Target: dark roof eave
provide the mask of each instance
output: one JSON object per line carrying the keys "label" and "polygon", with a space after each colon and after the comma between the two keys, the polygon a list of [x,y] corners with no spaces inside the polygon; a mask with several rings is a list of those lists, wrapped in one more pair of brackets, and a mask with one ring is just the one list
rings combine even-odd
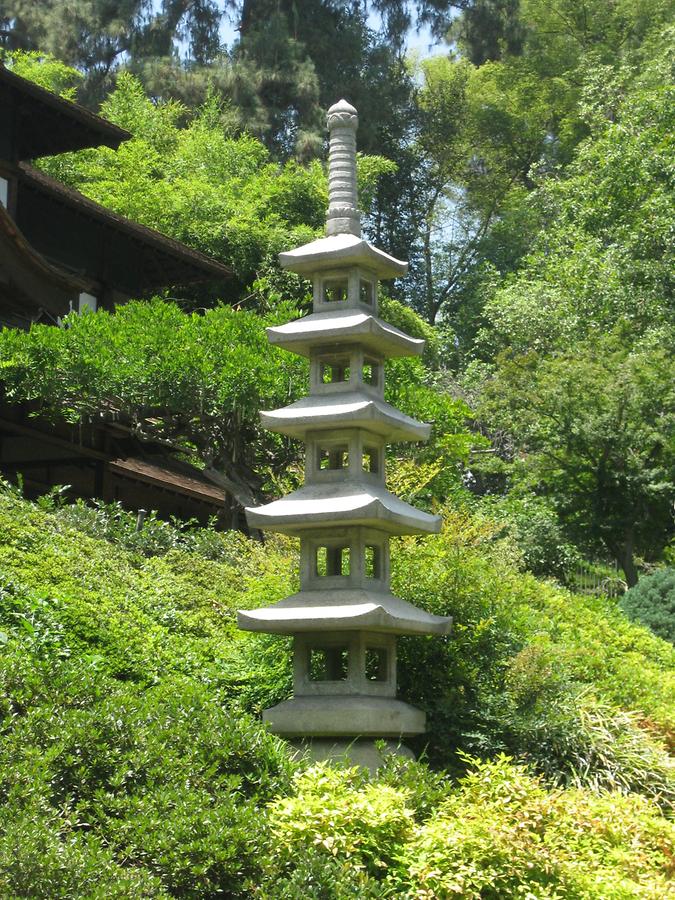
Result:
{"label": "dark roof eave", "polygon": [[0,82],[27,100],[33,108],[33,112],[38,116],[47,112],[64,117],[77,130],[71,130],[70,140],[65,142],[56,140],[50,148],[48,139],[32,153],[28,152],[22,158],[28,159],[46,155],[54,155],[62,152],[104,145],[116,150],[122,142],[132,137],[131,133],[93,113],[81,105],[66,99],[14,73],[0,62]]}
{"label": "dark roof eave", "polygon": [[130,220],[104,207],[75,190],[65,185],[26,163],[21,163],[22,183],[53,200],[71,208],[83,215],[124,233],[148,247],[174,259],[187,270],[182,277],[178,275],[172,279],[161,281],[153,278],[154,284],[148,284],[148,289],[173,284],[180,285],[232,277],[232,271],[228,266],[150,228]]}

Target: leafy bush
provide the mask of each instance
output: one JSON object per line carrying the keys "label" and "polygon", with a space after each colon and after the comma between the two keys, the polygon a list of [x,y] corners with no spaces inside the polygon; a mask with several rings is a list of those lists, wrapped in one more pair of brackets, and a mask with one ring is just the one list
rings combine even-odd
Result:
{"label": "leafy bush", "polygon": [[[125,510],[119,502],[107,503],[95,500],[89,504],[78,498],[74,503],[61,506],[59,510],[59,522],[72,527],[92,537],[107,541],[148,557],[166,555],[171,549],[194,553],[206,559],[233,563],[237,555],[237,544],[241,542],[241,535],[237,532],[222,533],[210,528],[201,527],[196,520],[168,522],[158,518],[156,512],[150,510],[139,525],[138,514]],[[38,498],[38,506],[43,498]]]}
{"label": "leafy bush", "polygon": [[647,801],[636,796],[596,795],[574,790],[548,793],[540,782],[502,756],[489,763],[476,763],[458,789],[420,829],[405,849],[409,882],[418,897],[461,897],[470,900],[525,897],[552,898],[644,897],[656,899],[668,895],[675,831],[671,823],[655,814]]}
{"label": "leafy bush", "polygon": [[[402,695],[428,712],[428,734],[413,744],[421,751],[426,745],[431,763],[453,768],[457,763],[455,749],[488,756],[505,749],[516,755],[529,752],[535,740],[527,731],[534,723],[526,702],[511,697],[513,664],[517,659],[525,685],[518,689],[538,697],[543,718],[554,727],[559,703],[574,704],[580,688],[589,687],[599,700],[613,707],[637,711],[659,740],[672,744],[675,733],[675,656],[672,647],[627,620],[607,598],[578,596],[518,572],[519,553],[498,524],[464,511],[445,510],[445,531],[428,539],[404,538],[395,543],[392,559],[392,581],[394,593],[433,612],[454,617],[453,633],[446,638],[402,637],[399,642],[399,683]],[[660,755],[645,754],[644,784],[651,784],[650,766]],[[570,770],[564,756],[560,758],[562,779]],[[662,778],[660,762],[654,783]],[[539,648],[536,659],[531,654],[532,648]],[[525,671],[524,660],[534,663]],[[517,728],[514,718],[523,717]]]}
{"label": "leafy bush", "polygon": [[635,586],[626,592],[620,602],[620,606],[630,619],[648,627],[658,636],[675,644],[675,568],[664,568],[651,575],[642,577]]}
{"label": "leafy bush", "polygon": [[302,859],[306,873],[317,871],[317,857],[348,864],[353,874],[362,872],[366,877],[366,888],[374,887],[373,883],[386,879],[394,866],[399,848],[412,834],[413,814],[406,804],[406,792],[391,786],[371,783],[365,778],[363,770],[317,765],[297,776],[294,795],[274,801],[270,809],[270,826],[273,837],[268,858],[267,882],[285,881]]}
{"label": "leafy bush", "polygon": [[[405,598],[457,618],[450,638],[401,638],[400,671],[402,694],[428,712],[428,752],[433,764],[462,774],[468,765],[482,773],[483,794],[420,762],[389,757],[375,780],[358,771],[321,767],[296,775],[281,742],[264,732],[249,716],[289,695],[291,673],[287,639],[243,634],[233,627],[234,608],[271,603],[296,589],[296,544],[281,538],[262,544],[233,533],[197,538],[197,531],[159,523],[145,545],[137,544],[134,519],[115,510],[30,504],[9,490],[0,494],[0,800],[0,894],[21,897],[197,897],[236,896],[345,898],[440,895],[515,896],[526,887],[537,896],[663,896],[663,864],[655,846],[668,847],[669,833],[657,810],[672,797],[672,767],[658,741],[673,731],[673,648],[627,619],[606,599],[575,596],[518,571],[519,554],[499,524],[463,513],[447,513],[444,533],[428,540],[400,539],[393,553],[395,589]],[[494,757],[503,749],[543,774],[542,783],[506,762],[471,764],[457,749]],[[516,798],[501,808],[487,794],[503,780]],[[535,825],[548,803],[563,824]],[[511,857],[505,852],[517,822],[522,833]],[[616,812],[618,832],[599,833]],[[498,835],[493,852],[480,822]],[[534,845],[533,872],[522,866]],[[540,881],[545,864],[551,870],[551,882]],[[584,883],[582,870],[597,878]],[[646,794],[649,809],[634,793]]]}
{"label": "leafy bush", "polygon": [[[642,798],[568,790],[551,792],[522,767],[502,755],[490,762],[466,759],[470,771],[459,783],[446,788],[418,823],[412,807],[421,790],[411,782],[393,787],[379,775],[367,784],[357,769],[336,770],[321,764],[296,776],[292,796],[274,801],[270,807],[270,836],[259,896],[295,898],[306,896],[336,900],[351,897],[389,897],[536,898],[660,897],[668,893],[675,828]],[[417,780],[433,791],[433,775],[421,764],[414,764]]]}
{"label": "leafy bush", "polygon": [[510,495],[503,498],[484,497],[482,503],[488,515],[503,523],[509,534],[517,545],[521,553],[524,566],[536,576],[541,578],[552,577],[565,584],[570,571],[579,559],[579,553],[566,537],[561,527],[554,509],[543,499],[535,496],[515,497]]}
{"label": "leafy bush", "polygon": [[258,867],[258,847],[265,830],[264,805],[288,785],[292,767],[283,743],[269,734],[239,709],[227,709],[213,688],[189,676],[166,671],[151,685],[109,676],[102,655],[72,650],[72,635],[58,622],[64,607],[34,597],[14,584],[6,584],[0,594],[0,617],[4,647],[0,668],[3,703],[0,709],[0,802],[4,808],[0,833],[0,893],[4,896],[97,897],[236,896]]}

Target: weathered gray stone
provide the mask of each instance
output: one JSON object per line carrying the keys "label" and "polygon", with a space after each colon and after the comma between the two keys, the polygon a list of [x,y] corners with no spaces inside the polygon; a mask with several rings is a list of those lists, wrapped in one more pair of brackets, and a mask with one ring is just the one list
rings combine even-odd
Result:
{"label": "weathered gray stone", "polygon": [[261,422],[267,429],[303,440],[310,430],[333,430],[338,427],[349,428],[359,428],[387,438],[393,442],[428,440],[431,426],[421,423],[402,413],[379,397],[365,395],[363,391],[346,392],[334,392],[307,397],[278,410],[261,412]]}
{"label": "weathered gray stone", "polygon": [[298,592],[271,606],[256,610],[238,611],[238,626],[244,630],[292,634],[323,629],[329,632],[348,629],[371,630],[383,633],[404,634],[448,634],[451,628],[451,619],[430,614],[391,594],[365,590],[336,589]]}
{"label": "weathered gray stone", "polygon": [[282,267],[302,275],[310,275],[334,268],[341,264],[345,266],[360,266],[372,272],[375,277],[382,279],[400,277],[406,274],[408,268],[407,264],[374,247],[365,240],[352,234],[336,234],[329,237],[321,238],[311,242],[298,249],[280,253],[279,257]]}
{"label": "weathered gray stone", "polygon": [[388,358],[418,355],[423,351],[424,341],[411,337],[373,315],[363,311],[346,308],[338,311],[331,310],[310,315],[283,325],[268,328],[267,332],[270,343],[306,357],[310,357],[310,351],[318,345],[340,345],[357,340],[362,348],[373,354]]}
{"label": "weathered gray stone", "polygon": [[356,190],[356,110],[342,100],[330,109],[329,204],[325,237],[279,256],[283,266],[313,279],[313,313],[304,318],[268,329],[269,342],[310,359],[310,395],[282,409],[261,412],[262,423],[269,429],[304,441],[306,448],[306,484],[278,501],[245,510],[251,527],[299,535],[301,544],[301,591],[264,609],[238,611],[238,623],[242,629],[294,635],[294,697],[262,714],[274,732],[292,739],[309,740],[310,753],[319,759],[344,754],[372,769],[382,762],[372,738],[395,739],[424,732],[425,713],[396,699],[396,634],[448,634],[452,620],[430,614],[390,593],[389,536],[439,532],[442,520],[404,502],[385,489],[385,443],[428,439],[430,427],[401,413],[384,400],[384,362],[389,357],[420,355],[424,344],[378,318],[378,279],[404,275],[408,266],[362,240]]}
{"label": "weathered gray stone", "polygon": [[438,533],[442,523],[441,517],[424,512],[399,499],[379,484],[360,481],[343,481],[342,483],[308,484],[283,498],[260,507],[246,509],[249,524],[253,527],[302,536],[304,531],[321,526],[366,526],[379,529],[389,534]]}
{"label": "weathered gray stone", "polygon": [[425,731],[425,712],[396,699],[353,695],[349,696],[307,696],[295,697],[263,712],[263,721],[269,724],[273,732],[282,736],[295,737],[389,737],[394,738],[417,735]]}

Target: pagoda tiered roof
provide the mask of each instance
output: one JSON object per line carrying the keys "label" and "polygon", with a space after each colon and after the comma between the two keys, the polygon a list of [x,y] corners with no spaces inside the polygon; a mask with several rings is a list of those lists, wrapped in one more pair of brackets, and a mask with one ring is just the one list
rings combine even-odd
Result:
{"label": "pagoda tiered roof", "polygon": [[431,426],[411,418],[377,396],[372,396],[360,391],[327,394],[312,394],[280,409],[260,412],[262,424],[266,429],[298,439],[304,440],[306,433],[312,430],[331,430],[337,428],[362,428],[395,442],[428,440]]}
{"label": "pagoda tiered roof", "polygon": [[398,634],[445,634],[450,631],[452,622],[450,618],[433,615],[390,593],[355,589],[335,589],[328,591],[302,591],[292,595],[271,606],[259,609],[238,611],[238,626],[247,630],[285,634],[322,629],[349,630],[366,630]]}
{"label": "pagoda tiered roof", "polygon": [[354,309],[344,309],[336,311],[318,312],[282,325],[268,328],[267,333],[270,343],[308,358],[311,349],[324,345],[359,343],[365,350],[388,358],[419,355],[423,352],[424,341],[410,336],[374,315]]}
{"label": "pagoda tiered roof", "polygon": [[295,249],[279,254],[279,259],[282,267],[299,274],[313,274],[338,267],[343,268],[347,266],[360,266],[369,270],[380,279],[389,279],[406,275],[408,263],[397,259],[372,245],[360,236],[342,233],[318,239]]}
{"label": "pagoda tiered roof", "polygon": [[252,527],[291,534],[301,535],[311,528],[331,526],[367,526],[392,534],[438,533],[441,527],[441,517],[424,512],[397,498],[381,482],[350,479],[345,481],[307,484],[282,498],[260,507],[246,509],[247,518]]}

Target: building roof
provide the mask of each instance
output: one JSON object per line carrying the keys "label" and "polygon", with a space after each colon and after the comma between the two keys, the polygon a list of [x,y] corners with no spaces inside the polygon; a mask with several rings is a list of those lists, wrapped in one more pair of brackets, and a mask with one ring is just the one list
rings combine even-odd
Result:
{"label": "building roof", "polygon": [[3,298],[2,308],[16,306],[17,314],[29,309],[35,311],[43,308],[53,316],[57,316],[67,309],[69,301],[80,292],[90,290],[90,282],[58,267],[49,262],[31,246],[4,207],[0,203],[0,294]]}
{"label": "building roof", "polygon": [[224,504],[228,496],[226,491],[216,485],[194,467],[169,458],[168,456],[162,456],[159,462],[151,462],[144,458],[132,457],[113,459],[108,464],[110,471],[121,476],[150,484],[172,492],[179,493],[209,503]]}
{"label": "building roof", "polygon": [[103,145],[116,149],[121,142],[130,138],[130,133],[98,116],[78,104],[63,98],[14,73],[0,63],[0,108],[3,121],[13,121],[15,129],[14,138],[14,151],[18,161]]}
{"label": "building roof", "polygon": [[126,236],[137,246],[146,251],[143,260],[143,291],[173,284],[186,284],[231,277],[232,271],[228,266],[153,229],[130,220],[104,207],[80,193],[27,164],[23,162],[20,166],[22,174],[19,184],[19,216],[22,214],[21,193],[27,190],[39,196],[42,200],[57,204],[92,222]]}

